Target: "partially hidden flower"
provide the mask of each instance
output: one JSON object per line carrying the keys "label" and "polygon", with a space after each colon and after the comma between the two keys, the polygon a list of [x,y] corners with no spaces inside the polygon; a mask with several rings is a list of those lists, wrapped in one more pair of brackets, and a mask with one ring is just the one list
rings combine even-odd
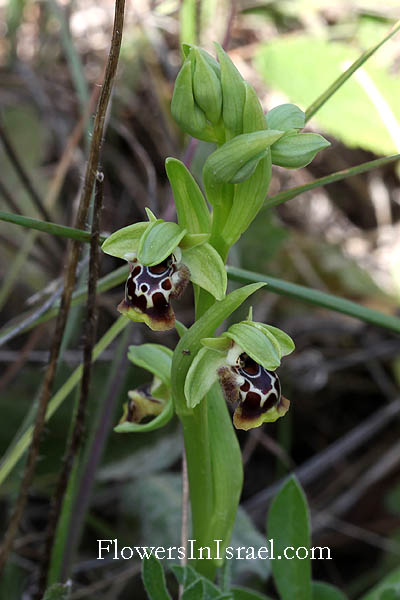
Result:
{"label": "partially hidden flower", "polygon": [[119,425],[114,429],[118,432],[141,431],[148,431],[163,426],[172,418],[174,411],[172,401],[170,383],[172,352],[169,348],[156,344],[145,344],[138,346],[129,346],[128,359],[137,366],[144,368],[153,375],[152,382],[141,385],[135,389],[128,392],[128,400],[123,407],[123,413]]}
{"label": "partially hidden flower", "polygon": [[146,323],[152,330],[167,330],[175,327],[175,317],[171,301],[180,297],[183,293],[189,280],[210,292],[218,301],[224,297],[227,281],[225,267],[218,253],[208,242],[209,233],[188,233],[176,223],[158,219],[148,210],[149,221],[137,223],[116,231],[102,244],[103,252],[128,261],[130,271],[125,288],[125,296],[117,309],[133,321]]}
{"label": "partially hidden flower", "polygon": [[261,425],[265,422],[273,422],[285,415],[289,408],[290,402],[282,395],[279,379],[275,371],[280,364],[282,357],[292,352],[294,348],[293,342],[287,334],[275,327],[255,322],[249,317],[246,321],[233,325],[218,338],[203,338],[202,343],[203,347],[195,357],[188,372],[185,383],[185,394],[188,406],[193,408],[199,403],[213,384],[218,380],[222,388],[225,398],[236,405],[233,417],[235,428],[247,430]]}

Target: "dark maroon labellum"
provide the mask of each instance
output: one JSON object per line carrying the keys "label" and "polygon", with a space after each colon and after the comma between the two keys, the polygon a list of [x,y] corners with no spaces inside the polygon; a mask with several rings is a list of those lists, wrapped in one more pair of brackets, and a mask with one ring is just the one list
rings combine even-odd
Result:
{"label": "dark maroon labellum", "polygon": [[125,292],[125,299],[118,308],[123,312],[130,308],[149,317],[146,322],[155,329],[169,329],[175,326],[175,317],[170,302],[173,298],[178,298],[183,292],[189,279],[189,272],[186,266],[177,262],[173,253],[159,264],[152,266],[146,266],[139,263],[136,258],[130,263],[130,274],[126,283]]}

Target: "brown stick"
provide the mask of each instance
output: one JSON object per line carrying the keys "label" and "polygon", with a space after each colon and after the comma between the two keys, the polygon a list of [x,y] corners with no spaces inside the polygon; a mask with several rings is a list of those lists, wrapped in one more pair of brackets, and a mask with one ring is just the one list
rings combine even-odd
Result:
{"label": "brown stick", "polygon": [[83,354],[83,371],[82,375],[79,400],[71,437],[67,445],[62,468],[53,497],[52,504],[45,534],[45,545],[43,558],[40,567],[37,597],[42,598],[46,587],[48,570],[51,559],[51,554],[66,491],[71,473],[82,446],[89,393],[92,363],[92,351],[95,341],[97,324],[96,292],[99,269],[99,250],[100,220],[103,201],[103,173],[98,173],[97,177],[95,201],[94,205],[90,246],[90,257],[88,287],[87,316],[85,324],[85,338]]}
{"label": "brown stick", "polygon": [[[62,297],[60,309],[56,322],[55,330],[51,346],[49,364],[44,378],[31,442],[22,480],[19,495],[0,552],[0,573],[2,572],[13,544],[23,513],[29,489],[34,475],[41,437],[44,428],[46,411],[51,394],[54,381],[60,347],[71,302],[71,298],[75,282],[76,268],[78,262],[81,244],[75,240],[70,246],[64,282],[64,292]],[[125,0],[116,0],[113,32],[110,51],[103,84],[96,113],[89,157],[80,204],[75,224],[77,228],[84,228],[87,216],[98,167],[104,127],[104,123],[117,68],[122,37],[125,4]]]}

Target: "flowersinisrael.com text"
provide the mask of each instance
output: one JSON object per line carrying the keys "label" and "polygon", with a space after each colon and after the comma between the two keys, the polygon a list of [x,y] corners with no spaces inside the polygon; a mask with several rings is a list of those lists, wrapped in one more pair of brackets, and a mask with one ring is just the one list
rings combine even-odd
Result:
{"label": "flowersinisrael.com text", "polygon": [[[179,546],[164,547],[160,546],[126,546],[120,547],[117,539],[97,539],[98,549],[97,560],[108,558],[128,560],[137,558],[141,560],[146,559],[153,555],[160,560],[212,560],[211,548],[207,546],[195,549],[196,539],[189,539],[187,547]],[[255,547],[251,546],[247,547],[243,546],[235,547],[229,546],[223,549],[222,540],[214,540],[217,554],[213,557],[218,560],[226,559],[246,560],[267,559],[272,560],[279,559],[292,560],[296,558],[302,560],[307,559],[332,560],[330,548],[320,546],[309,548],[302,546],[296,548],[291,546],[284,548],[282,554],[277,554],[274,550],[274,539],[269,539],[266,546]]]}

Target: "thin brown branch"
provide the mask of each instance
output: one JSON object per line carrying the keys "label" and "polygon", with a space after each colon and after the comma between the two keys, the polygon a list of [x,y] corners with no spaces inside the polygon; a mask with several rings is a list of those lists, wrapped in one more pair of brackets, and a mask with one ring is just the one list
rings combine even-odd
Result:
{"label": "thin brown branch", "polygon": [[71,437],[68,443],[63,461],[63,465],[52,500],[52,504],[45,534],[45,546],[43,558],[40,567],[38,590],[38,598],[42,597],[45,591],[53,544],[55,538],[70,475],[81,450],[85,428],[86,416],[90,385],[92,365],[92,352],[96,337],[97,323],[96,292],[99,269],[99,250],[100,220],[103,201],[103,186],[104,174],[99,172],[97,176],[96,190],[93,214],[90,248],[90,256],[88,286],[87,317],[85,324],[85,336],[83,355],[83,372],[81,382],[80,395]]}
{"label": "thin brown branch", "polygon": [[[64,279],[64,290],[58,315],[51,347],[49,364],[44,379],[39,400],[37,413],[30,446],[18,497],[0,552],[0,574],[4,567],[16,536],[25,506],[29,489],[34,475],[36,462],[45,422],[45,416],[54,381],[60,348],[68,314],[70,308],[81,244],[75,241],[71,243]],[[103,84],[96,113],[88,163],[75,227],[84,228],[94,187],[98,166],[106,114],[116,73],[121,45],[125,4],[125,0],[116,0],[113,32],[110,51]]]}

